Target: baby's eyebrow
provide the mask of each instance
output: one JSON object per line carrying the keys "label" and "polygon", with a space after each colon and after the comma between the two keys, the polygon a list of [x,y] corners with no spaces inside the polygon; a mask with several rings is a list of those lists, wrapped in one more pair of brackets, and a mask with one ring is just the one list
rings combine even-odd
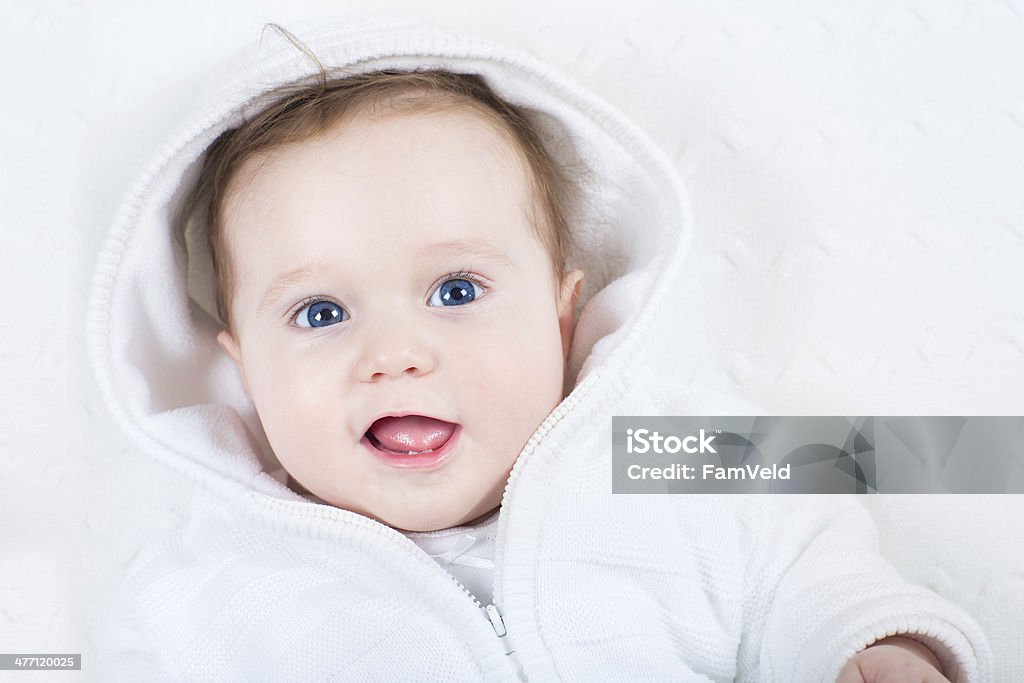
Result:
{"label": "baby's eyebrow", "polygon": [[316,273],[318,269],[314,266],[308,265],[296,269],[278,278],[270,288],[265,293],[260,304],[258,311],[261,314],[269,308],[280,295],[291,289]]}
{"label": "baby's eyebrow", "polygon": [[513,265],[512,261],[509,256],[499,249],[487,243],[471,241],[447,241],[432,244],[425,248],[424,251],[433,252],[439,252],[459,258],[470,260],[479,260],[488,261],[496,264],[509,266]]}

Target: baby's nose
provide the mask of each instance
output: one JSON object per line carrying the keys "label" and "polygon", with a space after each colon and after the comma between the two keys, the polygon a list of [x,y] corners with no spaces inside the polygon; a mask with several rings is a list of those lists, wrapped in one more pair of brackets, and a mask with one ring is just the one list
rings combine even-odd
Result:
{"label": "baby's nose", "polygon": [[395,340],[377,339],[370,341],[359,367],[359,376],[361,381],[368,382],[378,381],[388,377],[395,378],[403,376],[419,376],[433,371],[434,365],[432,357],[422,345],[411,340],[402,342]]}

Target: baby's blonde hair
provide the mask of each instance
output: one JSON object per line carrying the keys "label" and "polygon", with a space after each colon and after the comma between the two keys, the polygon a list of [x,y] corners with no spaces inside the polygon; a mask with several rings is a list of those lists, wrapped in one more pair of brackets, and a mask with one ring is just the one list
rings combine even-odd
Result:
{"label": "baby's blonde hair", "polygon": [[207,150],[197,183],[185,204],[185,215],[204,217],[216,279],[216,309],[224,325],[231,330],[230,299],[236,277],[225,236],[223,214],[232,183],[243,163],[261,152],[315,138],[362,112],[377,116],[465,109],[481,116],[510,140],[530,177],[534,198],[531,221],[538,240],[549,252],[557,284],[565,270],[570,246],[566,205],[571,188],[570,180],[542,142],[540,134],[523,109],[497,96],[480,76],[439,70],[409,71],[382,70],[330,79],[325,68],[308,49],[280,27],[274,26],[319,65],[319,77],[314,83],[305,82],[283,85],[267,95],[272,103],[237,128],[223,132]]}

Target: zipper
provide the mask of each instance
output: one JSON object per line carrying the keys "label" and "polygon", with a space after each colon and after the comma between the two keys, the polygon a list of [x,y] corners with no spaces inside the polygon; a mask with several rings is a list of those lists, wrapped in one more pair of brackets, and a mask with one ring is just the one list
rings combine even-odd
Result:
{"label": "zipper", "polygon": [[[575,389],[536,430],[514,463],[503,493],[495,539],[495,558],[492,591],[495,603],[487,606],[485,611],[494,631],[504,648],[506,656],[510,657],[521,681],[528,681],[516,652],[512,647],[507,627],[497,603],[499,594],[499,575],[503,562],[505,529],[508,517],[507,510],[512,490],[522,471],[523,464],[536,449],[541,440],[545,436],[575,408],[589,392],[590,387],[601,374],[599,370],[595,370],[578,385]],[[469,593],[455,577],[449,574],[464,591]],[[477,605],[481,604],[473,598]]]}
{"label": "zipper", "polygon": [[500,592],[499,589],[499,568],[503,566],[504,544],[505,529],[507,525],[508,514],[505,514],[512,490],[523,468],[525,462],[536,449],[541,439],[545,436],[575,408],[589,392],[591,386],[601,374],[600,369],[595,369],[565,398],[539,427],[531,437],[514,463],[503,493],[495,540],[495,564],[493,592],[496,601]]}
{"label": "zipper", "polygon": [[521,681],[527,680],[515,651],[511,646],[511,642],[508,636],[508,631],[499,607],[494,603],[482,606],[478,599],[453,575],[442,568],[444,572],[485,614],[495,634],[498,638],[506,654],[511,660]]}

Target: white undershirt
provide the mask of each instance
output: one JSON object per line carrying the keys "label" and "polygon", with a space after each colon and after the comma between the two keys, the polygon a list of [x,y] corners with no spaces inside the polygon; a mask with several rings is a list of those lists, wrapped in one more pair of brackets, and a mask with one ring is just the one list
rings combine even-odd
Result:
{"label": "white undershirt", "polygon": [[470,591],[483,606],[493,603],[493,576],[495,545],[498,517],[498,509],[476,524],[426,532],[402,532],[434,559]]}

